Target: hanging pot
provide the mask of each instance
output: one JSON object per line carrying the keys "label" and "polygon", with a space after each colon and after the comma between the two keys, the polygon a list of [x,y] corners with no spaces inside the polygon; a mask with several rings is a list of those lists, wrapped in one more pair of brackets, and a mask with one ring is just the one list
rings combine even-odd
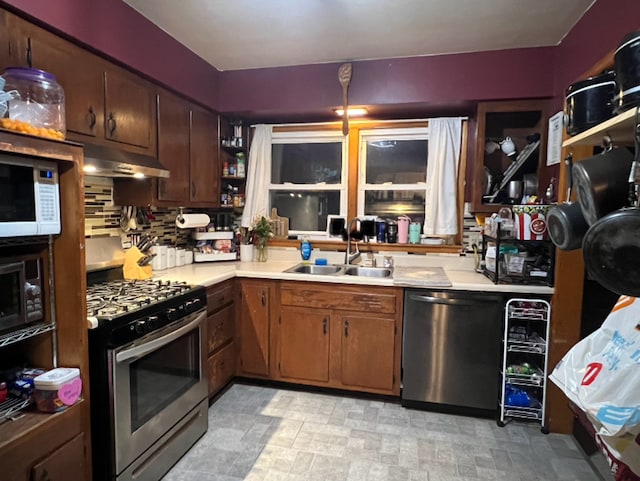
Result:
{"label": "hanging pot", "polygon": [[615,75],[614,71],[606,71],[600,75],[592,77],[570,85],[566,91],[567,121],[566,131],[570,135],[575,135],[613,117],[613,100],[616,90]]}
{"label": "hanging pot", "polygon": [[640,241],[640,208],[625,208],[609,214],[599,220],[591,226],[584,237],[583,248],[583,255],[586,269],[593,279],[609,290],[618,294],[640,297]]}
{"label": "hanging pot", "polygon": [[634,106],[640,105],[640,32],[629,32],[623,39],[620,45],[614,54],[614,62],[616,75],[617,91],[614,102],[615,113],[620,113]]}
{"label": "hanging pot", "polygon": [[583,215],[580,204],[570,202],[572,188],[573,184],[572,179],[572,159],[570,155],[565,160],[567,180],[567,202],[561,205],[557,205],[550,208],[547,214],[547,225],[549,236],[554,244],[561,250],[574,250],[581,247],[583,238],[589,227]]}
{"label": "hanging pot", "polygon": [[629,172],[633,161],[633,155],[627,148],[617,148],[595,156],[591,157],[573,165],[572,170],[573,180],[584,217],[588,224],[592,225],[600,218],[607,214],[627,205]]}

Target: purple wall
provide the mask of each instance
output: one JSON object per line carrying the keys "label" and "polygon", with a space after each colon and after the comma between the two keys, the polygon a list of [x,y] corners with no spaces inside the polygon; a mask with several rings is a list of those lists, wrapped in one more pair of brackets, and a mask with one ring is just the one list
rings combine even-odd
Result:
{"label": "purple wall", "polygon": [[610,52],[616,49],[626,33],[640,29],[640,2],[636,0],[598,0],[591,8],[579,21],[555,50],[554,90],[556,99],[555,106],[558,110],[562,109],[566,89],[570,84],[583,77],[588,70]]}
{"label": "purple wall", "polygon": [[[476,100],[549,97],[554,94],[552,77],[549,72],[550,60],[553,56],[553,48],[533,48],[450,55],[353,62],[352,81],[349,90],[349,104],[360,104],[404,107],[405,104],[428,109],[430,105],[458,104]],[[271,68],[221,72],[219,111],[249,114],[253,116],[268,115],[275,116],[307,112],[321,115],[341,103],[341,89],[337,74],[339,64],[320,64],[291,67]]]}
{"label": "purple wall", "polygon": [[219,72],[185,47],[174,40],[157,27],[120,0],[4,0],[0,5],[5,4],[12,6],[39,21],[135,69],[141,73],[212,108],[217,109]]}

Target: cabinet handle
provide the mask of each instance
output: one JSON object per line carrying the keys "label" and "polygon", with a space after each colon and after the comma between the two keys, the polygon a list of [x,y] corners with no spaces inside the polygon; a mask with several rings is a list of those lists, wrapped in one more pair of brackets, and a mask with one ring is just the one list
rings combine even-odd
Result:
{"label": "cabinet handle", "polygon": [[324,318],[323,321],[323,334],[326,335],[327,333],[327,329],[328,323],[327,318]]}
{"label": "cabinet handle", "polygon": [[29,68],[32,68],[32,51],[31,38],[27,38],[27,47],[26,56],[27,64]]}
{"label": "cabinet handle", "polygon": [[46,468],[45,468],[41,474],[41,475],[37,481],[50,481],[51,478],[50,477],[48,472]]}
{"label": "cabinet handle", "polygon": [[266,296],[264,292],[262,294],[261,300],[262,306],[266,306]]}
{"label": "cabinet handle", "polygon": [[92,129],[95,127],[97,118],[96,119],[96,115],[92,106],[89,106],[88,113],[89,111],[89,128]]}
{"label": "cabinet handle", "polygon": [[192,197],[195,197],[196,193],[196,186],[194,181],[192,181],[191,184],[191,193]]}
{"label": "cabinet handle", "polygon": [[347,318],[344,323],[344,333],[345,337],[348,337],[349,335],[349,322]]}
{"label": "cabinet handle", "polygon": [[109,131],[110,136],[113,136],[117,126],[113,113],[109,113],[108,121],[108,125]]}

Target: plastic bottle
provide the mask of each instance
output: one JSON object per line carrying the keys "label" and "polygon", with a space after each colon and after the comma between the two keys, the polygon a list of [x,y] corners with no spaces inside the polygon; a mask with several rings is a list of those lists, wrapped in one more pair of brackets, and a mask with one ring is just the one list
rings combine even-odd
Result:
{"label": "plastic bottle", "polygon": [[245,177],[246,174],[245,169],[245,158],[243,153],[238,153],[236,156],[237,161],[236,176],[239,177]]}
{"label": "plastic bottle", "polygon": [[229,164],[226,160],[223,164],[223,170],[222,175],[226,177],[227,176],[229,176]]}
{"label": "plastic bottle", "polygon": [[301,244],[300,248],[301,256],[303,261],[308,261],[310,258],[312,250],[312,246],[308,239],[304,238]]}

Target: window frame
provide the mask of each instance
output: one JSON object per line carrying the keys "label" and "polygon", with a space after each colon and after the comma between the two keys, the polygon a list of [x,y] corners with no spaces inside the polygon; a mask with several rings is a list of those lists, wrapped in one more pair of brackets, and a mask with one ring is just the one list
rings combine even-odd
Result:
{"label": "window frame", "polygon": [[427,189],[426,166],[425,167],[425,181],[409,184],[386,183],[382,184],[370,184],[366,182],[367,143],[373,141],[400,140],[424,140],[429,141],[429,129],[427,125],[419,127],[360,129],[358,133],[358,155],[357,159],[358,167],[357,196],[357,216],[367,216],[364,211],[366,191],[409,191],[424,190],[425,198]]}
{"label": "window frame", "polygon": [[[349,187],[348,177],[349,173],[349,141],[348,137],[343,136],[341,131],[323,129],[313,130],[306,125],[300,130],[293,130],[273,131],[271,145],[302,143],[334,143],[338,142],[342,144],[342,161],[340,183],[296,184],[292,183],[272,184],[272,173],[273,159],[268,166],[269,181],[267,187],[269,202],[269,212],[273,208],[271,204],[271,192],[276,191],[309,191],[313,192],[330,191],[338,191],[340,195],[340,211],[337,215],[346,217],[348,209]],[[324,230],[313,231],[291,230],[288,232],[293,235],[324,236],[327,232],[326,227]]]}

